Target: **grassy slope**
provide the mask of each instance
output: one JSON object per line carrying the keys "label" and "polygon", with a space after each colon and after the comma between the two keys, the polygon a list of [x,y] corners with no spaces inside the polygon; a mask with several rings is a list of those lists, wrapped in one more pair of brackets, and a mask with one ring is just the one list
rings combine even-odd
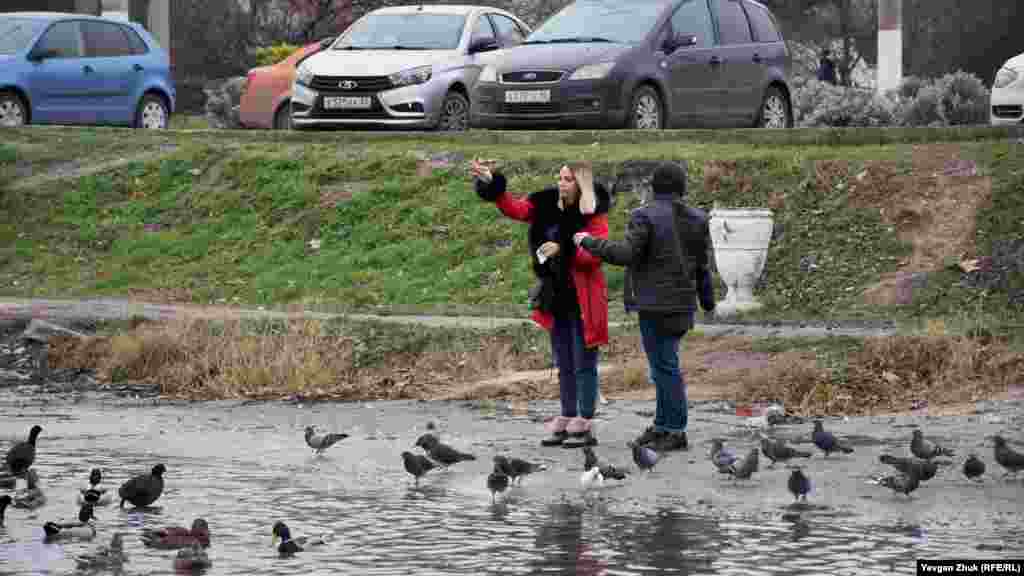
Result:
{"label": "grassy slope", "polygon": [[[926,316],[998,315],[1003,323],[1019,323],[1020,311],[1005,314],[1005,295],[953,288],[955,275],[933,284],[915,304],[900,311],[863,307],[855,295],[896,266],[908,250],[874,210],[850,207],[844,186],[822,186],[814,177],[815,161],[848,160],[851,178],[861,163],[878,159],[909,163],[910,145],[894,142],[935,137],[962,139],[961,152],[996,177],[992,203],[979,217],[979,243],[983,253],[992,239],[1022,236],[1024,201],[1018,192],[1024,184],[1024,150],[1006,138],[976,141],[992,134],[984,131],[793,131],[782,138],[801,145],[774,145],[764,132],[667,134],[641,138],[632,133],[471,134],[464,137],[180,132],[152,135],[116,130],[37,130],[18,130],[0,146],[0,184],[17,171],[39,173],[62,157],[83,158],[82,164],[177,144],[176,149],[160,158],[80,179],[2,193],[0,200],[0,294],[28,296],[161,295],[178,300],[239,302],[244,304],[315,303],[332,307],[392,306],[417,308],[460,307],[521,312],[529,281],[524,226],[498,217],[493,207],[476,199],[461,166],[420,177],[414,152],[456,152],[498,159],[510,176],[513,191],[533,191],[550,183],[559,165],[567,159],[590,158],[601,176],[614,176],[618,163],[628,159],[686,159],[690,162],[692,203],[707,208],[720,205],[760,206],[785,193],[776,221],[784,232],[772,245],[761,294],[769,318],[921,317]],[[706,162],[735,161],[735,169],[718,179],[714,191],[704,189]],[[632,196],[623,194],[612,211],[612,237],[621,237]],[[833,264],[828,274],[807,275],[799,271],[799,259],[808,253]],[[613,298],[620,293],[622,270],[608,268]],[[351,193],[351,200],[335,205],[333,200]],[[719,142],[701,143],[701,134]]]}

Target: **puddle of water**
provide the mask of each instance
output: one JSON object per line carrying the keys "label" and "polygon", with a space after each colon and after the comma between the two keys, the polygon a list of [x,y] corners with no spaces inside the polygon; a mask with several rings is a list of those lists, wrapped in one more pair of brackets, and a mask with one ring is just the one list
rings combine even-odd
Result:
{"label": "puddle of water", "polygon": [[[691,432],[691,451],[668,456],[654,471],[584,494],[578,485],[583,460],[579,450],[540,449],[541,424],[498,412],[483,419],[480,412],[455,403],[401,403],[292,405],[224,403],[122,405],[94,399],[76,404],[0,396],[0,452],[37,422],[43,425],[37,467],[49,500],[39,511],[8,510],[6,528],[0,530],[0,574],[64,574],[75,570],[74,556],[95,550],[117,531],[125,533],[126,574],[171,574],[175,552],[145,549],[137,536],[142,528],[189,524],[203,516],[211,527],[210,574],[725,574],[819,574],[914,573],[916,557],[1014,557],[1024,550],[1024,529],[1019,513],[1020,481],[969,483],[947,469],[907,499],[863,482],[873,472],[885,471],[876,464],[878,451],[896,446],[909,431],[862,419],[828,425],[835,433],[875,439],[849,457],[811,458],[803,464],[816,485],[807,506],[794,507],[785,487],[788,469],[763,467],[751,481],[735,483],[719,478],[706,460],[705,438],[728,437],[733,448],[744,450],[755,441],[731,432],[726,424],[704,424]],[[152,511],[118,510],[117,505],[96,509],[98,536],[88,543],[43,544],[42,523],[76,516],[75,496],[93,467],[102,467],[108,489],[161,462],[167,466],[166,491]],[[430,421],[437,422],[443,441],[476,454],[479,460],[428,473],[417,489],[402,467],[400,451],[409,450]],[[597,454],[620,466],[631,462],[624,443],[646,423],[633,413],[644,404],[619,402],[603,409]],[[493,503],[484,482],[496,452],[547,462],[551,470],[527,477]],[[271,546],[271,525],[283,519],[295,535],[328,535],[328,543],[282,560]],[[305,446],[301,431],[308,424],[353,435],[318,458]],[[959,435],[929,422],[936,434],[971,449],[993,431],[978,423]],[[805,431],[796,426],[779,435],[798,440]],[[537,403],[530,410],[553,411],[553,403]],[[991,461],[991,451],[977,451]]]}

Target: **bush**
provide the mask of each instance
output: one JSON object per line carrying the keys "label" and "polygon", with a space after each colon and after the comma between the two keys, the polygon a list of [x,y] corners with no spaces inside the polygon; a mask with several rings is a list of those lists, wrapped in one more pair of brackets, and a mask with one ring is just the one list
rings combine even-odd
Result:
{"label": "bush", "polygon": [[267,66],[275,64],[284,60],[301,47],[285,43],[275,45],[259,48],[256,52],[256,61],[258,66]]}
{"label": "bush", "polygon": [[980,124],[987,122],[990,92],[979,77],[961,70],[934,80],[923,80],[912,77],[907,78],[896,94],[899,99],[896,116],[900,124],[906,126],[957,125]]}
{"label": "bush", "polygon": [[794,119],[797,125],[807,127],[850,127],[883,126],[892,124],[894,120],[892,112],[894,105],[887,99],[870,90],[833,85],[809,78],[799,78],[794,81],[793,99]]}

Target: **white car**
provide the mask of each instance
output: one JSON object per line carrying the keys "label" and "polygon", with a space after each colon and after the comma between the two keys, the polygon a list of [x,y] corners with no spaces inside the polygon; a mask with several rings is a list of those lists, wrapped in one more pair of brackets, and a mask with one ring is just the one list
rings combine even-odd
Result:
{"label": "white car", "polygon": [[1024,54],[1020,54],[1007,61],[996,74],[991,93],[991,124],[997,125],[1020,124],[1024,123]]}
{"label": "white car", "polygon": [[330,47],[302,61],[297,70],[291,98],[292,128],[299,129],[326,126],[387,126],[409,128],[430,128],[455,131],[468,129],[470,106],[469,96],[485,63],[485,53],[518,45],[531,32],[525,23],[506,11],[483,6],[416,5],[381,8],[361,17]]}

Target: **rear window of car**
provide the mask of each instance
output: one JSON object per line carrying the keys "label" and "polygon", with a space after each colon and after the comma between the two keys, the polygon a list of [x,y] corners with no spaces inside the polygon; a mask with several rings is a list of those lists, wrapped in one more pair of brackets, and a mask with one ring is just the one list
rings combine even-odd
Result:
{"label": "rear window of car", "polygon": [[341,41],[334,45],[333,50],[386,49],[448,50],[457,48],[460,43],[466,19],[465,15],[457,14],[422,13],[409,13],[405,14],[369,14],[352,25]]}
{"label": "rear window of car", "polygon": [[621,0],[577,0],[549,18],[526,38],[527,44],[586,42],[600,42],[604,41],[627,44],[638,44],[648,35],[660,16],[670,3],[664,0],[634,0],[626,3]]}
{"label": "rear window of car", "polygon": [[49,21],[23,18],[0,17],[0,54],[15,54],[29,47],[29,43],[48,25]]}
{"label": "rear window of car", "polygon": [[746,3],[745,5],[751,26],[753,30],[755,41],[762,42],[776,42],[782,39],[769,12],[766,8],[760,5],[751,3]]}

